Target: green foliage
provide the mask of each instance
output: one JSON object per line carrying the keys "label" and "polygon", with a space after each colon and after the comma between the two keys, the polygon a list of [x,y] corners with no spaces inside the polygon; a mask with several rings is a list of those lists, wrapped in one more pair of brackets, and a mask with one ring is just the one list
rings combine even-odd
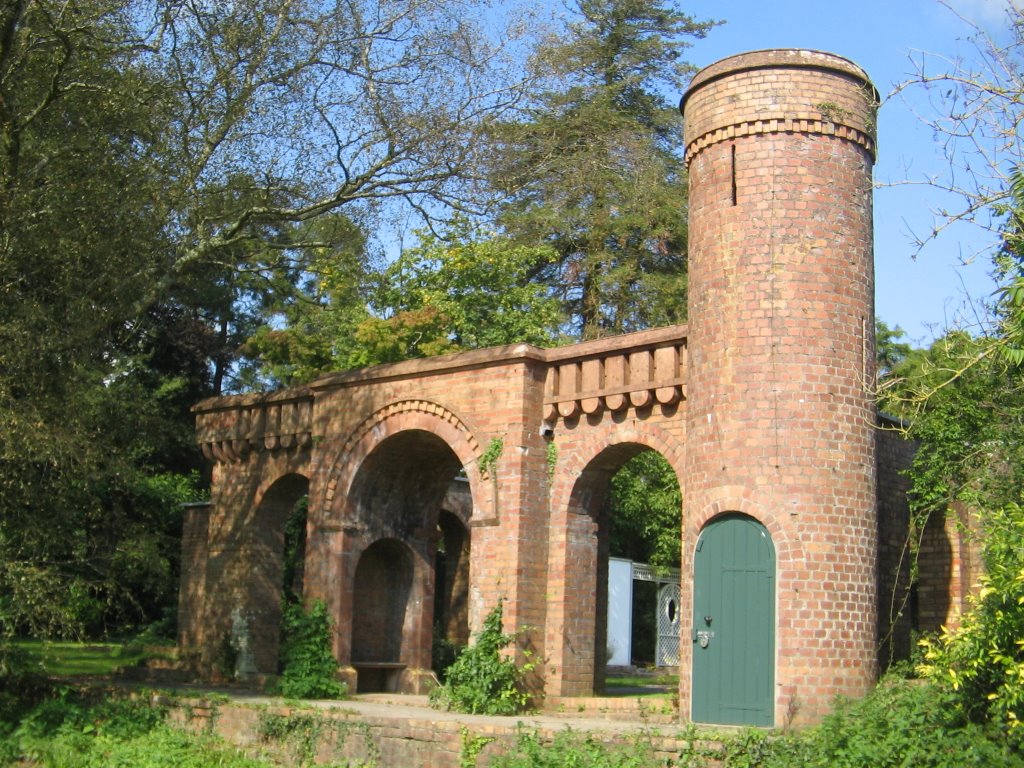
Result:
{"label": "green foliage", "polygon": [[876,348],[876,358],[877,372],[880,377],[884,377],[898,366],[912,354],[914,348],[908,343],[899,341],[906,333],[898,326],[891,328],[884,321],[876,318],[875,330]]}
{"label": "green foliage", "polygon": [[558,451],[557,446],[553,439],[546,444],[546,468],[547,478],[550,485],[554,477],[557,465],[558,457]]}
{"label": "green foliage", "polygon": [[682,497],[675,471],[664,457],[653,451],[645,451],[627,462],[612,479],[609,517],[611,526],[610,545],[612,555],[630,558],[639,562],[648,562],[657,567],[678,567],[680,562]]}
{"label": "green foliage", "polygon": [[298,604],[286,605],[283,610],[282,627],[281,663],[283,668],[278,691],[282,696],[299,699],[322,698],[343,698],[347,691],[346,686],[336,679],[337,665],[332,648],[333,631],[330,617],[324,602],[316,601],[307,612]]}
{"label": "green foliage", "polygon": [[419,232],[420,244],[406,251],[375,278],[371,296],[372,314],[356,327],[353,335],[358,345],[342,363],[342,367],[355,367],[471,349],[525,342],[547,346],[557,338],[560,318],[557,300],[543,287],[529,281],[536,267],[552,262],[555,253],[546,245],[526,246],[457,220],[441,235]]}
{"label": "green foliage", "polygon": [[487,476],[491,476],[498,460],[503,452],[503,439],[496,437],[489,442],[487,447],[481,455],[478,461],[478,467],[482,475]]}
{"label": "green foliage", "polygon": [[319,742],[324,730],[324,722],[322,718],[312,713],[292,713],[285,715],[264,712],[259,715],[257,730],[258,738],[264,742],[275,742],[285,744],[291,747],[293,760],[299,765],[308,765],[313,763]]}
{"label": "green foliage", "polygon": [[827,717],[819,727],[784,737],[768,745],[760,745],[757,751],[765,756],[762,762],[751,762],[749,749],[745,758],[725,764],[743,766],[763,765],[767,768],[869,768],[908,766],[931,768],[1021,766],[1024,761],[967,719],[954,700],[936,687],[915,681],[886,678],[862,701],[839,701],[834,712]]}
{"label": "green foliage", "polygon": [[300,602],[304,577],[304,565],[306,542],[306,529],[308,517],[308,496],[303,496],[296,504],[286,521],[284,535],[285,542],[283,564],[282,604],[288,605]]}
{"label": "green foliage", "polygon": [[980,593],[971,597],[971,607],[961,618],[960,627],[942,632],[941,638],[924,640],[925,659],[918,669],[923,676],[941,686],[960,709],[979,722],[992,722],[1005,732],[1016,746],[1024,745],[1024,661],[1024,509],[1018,504],[1011,504],[984,517],[984,556],[985,572],[982,576]]}
{"label": "green foliage", "polygon": [[29,765],[51,768],[227,768],[257,768],[271,763],[245,757],[241,752],[210,735],[187,734],[166,724],[162,710],[137,701],[96,699],[69,689],[36,692],[46,698],[14,718],[0,722],[0,765]]}
{"label": "green foliage", "polygon": [[919,523],[932,513],[943,514],[951,503],[960,501],[979,511],[995,510],[1017,498],[1017,490],[1024,481],[1024,381],[997,356],[990,340],[974,337],[957,330],[935,341],[928,350],[915,350],[894,367],[886,379],[880,402],[881,408],[909,422],[908,436],[920,444],[910,473],[912,510]]}
{"label": "green foliage", "polygon": [[343,746],[351,735],[358,735],[363,738],[367,756],[366,762],[352,763],[346,761],[345,766],[375,766],[380,756],[376,744],[370,735],[368,725],[357,721],[339,721],[315,711],[293,712],[286,714],[263,712],[258,716],[257,735],[261,743],[286,748],[287,754],[284,764],[291,766],[310,766],[318,764],[317,755],[321,745],[326,740],[336,747]]}
{"label": "green foliage", "polygon": [[1018,369],[1024,364],[1024,169],[1017,167],[1011,176],[1005,203],[996,209],[1006,217],[1002,232],[1002,247],[995,259],[996,275],[1000,282],[995,309],[999,323],[1000,356],[1011,366]]}
{"label": "green foliage", "polygon": [[489,768],[653,768],[656,764],[650,745],[640,739],[630,746],[610,747],[600,743],[592,735],[579,733],[566,729],[557,733],[551,742],[545,742],[535,731],[521,730],[514,745],[507,753],[496,756],[488,763]]}
{"label": "green foliage", "polygon": [[558,260],[536,270],[535,279],[558,293],[567,313],[569,331],[586,339],[685,320],[686,268],[686,224],[683,212],[687,193],[676,110],[660,94],[681,91],[683,78],[693,70],[679,59],[692,39],[703,37],[714,23],[696,21],[662,0],[578,0],[570,4],[567,24],[548,36],[532,57],[539,85],[526,121],[495,124],[495,149],[491,164],[491,181],[509,197],[498,218],[507,232],[522,243],[553,245]]}
{"label": "green foliage", "polygon": [[528,707],[529,697],[523,685],[523,675],[534,666],[529,662],[520,669],[511,658],[501,653],[515,641],[515,636],[502,632],[502,600],[485,618],[482,628],[471,645],[464,650],[447,670],[445,682],[431,692],[431,702],[433,706],[474,714],[509,715],[524,711]]}
{"label": "green foliage", "polygon": [[460,768],[476,768],[479,755],[487,745],[493,741],[493,738],[476,735],[471,732],[466,726],[460,727],[460,747],[459,764]]}
{"label": "green foliage", "polygon": [[[671,764],[693,768],[905,768],[960,768],[965,765],[989,768],[1021,768],[1024,758],[996,735],[971,722],[950,692],[928,683],[886,677],[866,698],[857,701],[841,700],[819,726],[788,732],[772,732],[754,729],[725,733],[690,733],[689,748],[674,756]],[[628,748],[608,747],[587,736],[565,730],[547,743],[534,732],[522,731],[512,750],[489,761],[490,768],[593,766],[648,768],[664,764],[654,757],[650,744],[641,738]]]}
{"label": "green foliage", "polygon": [[62,677],[85,675],[108,675],[120,668],[139,663],[146,655],[144,649],[137,644],[30,641],[15,641],[15,647],[21,652],[24,666],[42,671],[51,676]]}

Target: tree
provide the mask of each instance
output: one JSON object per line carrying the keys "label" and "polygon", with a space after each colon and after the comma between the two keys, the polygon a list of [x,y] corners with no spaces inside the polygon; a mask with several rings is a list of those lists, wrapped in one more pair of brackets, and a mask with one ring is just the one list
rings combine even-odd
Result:
{"label": "tree", "polygon": [[326,253],[362,251],[364,224],[399,202],[436,219],[446,206],[467,206],[475,133],[486,115],[513,105],[522,83],[493,46],[468,23],[470,4],[431,0],[328,3],[276,0],[211,3],[15,0],[0,7],[0,596],[0,632],[70,632],[156,618],[173,585],[173,540],[177,503],[194,493],[187,471],[196,458],[187,429],[187,404],[246,371],[237,346],[269,312],[298,301],[297,289]]}
{"label": "tree", "polygon": [[[166,144],[180,166],[164,200],[170,223],[182,225],[172,267],[177,270],[218,250],[261,237],[261,228],[273,223],[309,221],[343,208],[355,221],[394,201],[403,201],[430,218],[444,208],[469,206],[472,200],[465,187],[479,143],[473,139],[485,116],[501,113],[517,101],[523,83],[496,46],[468,21],[476,16],[474,0],[359,0],[343,3],[307,3],[294,0],[251,0],[228,4],[159,4],[139,7],[146,66],[159,73],[177,99],[168,107],[175,116]],[[232,208],[210,204],[239,177],[256,186]]]}
{"label": "tree", "polygon": [[134,309],[170,245],[150,203],[168,180],[155,156],[160,121],[150,111],[158,85],[131,61],[122,42],[131,33],[131,19],[118,4],[98,0],[71,6],[28,1],[4,5],[0,17],[0,403],[0,637],[20,630],[64,632],[117,620],[152,619],[167,596],[173,557],[174,504],[188,496],[188,480],[168,477],[152,459],[177,454],[183,435],[165,420],[178,383],[164,378],[151,390],[146,385],[147,319]]}
{"label": "tree", "polygon": [[681,522],[682,497],[678,481],[670,464],[659,454],[653,451],[646,451],[627,462],[612,478],[609,515],[610,521],[611,552],[616,556],[625,557],[661,568],[678,568],[680,564]]}
{"label": "tree", "polygon": [[549,249],[519,245],[458,219],[440,233],[418,232],[419,245],[405,250],[396,260],[379,271],[364,272],[358,254],[334,252],[313,259],[311,278],[304,291],[283,312],[285,326],[278,329],[263,327],[246,346],[249,353],[258,355],[272,378],[283,383],[300,383],[327,372],[485,347],[524,342],[547,347],[556,339],[555,330],[559,326],[558,303],[544,287],[528,282],[527,271],[538,262],[554,258]]}
{"label": "tree", "polygon": [[897,341],[906,334],[899,326],[891,328],[882,320],[876,318],[876,369],[879,376],[883,378],[903,362],[914,351],[909,343]]}
{"label": "tree", "polygon": [[1024,472],[1022,417],[1024,413],[1024,388],[1016,371],[998,355],[985,353],[992,348],[987,339],[974,337],[963,331],[954,331],[935,341],[928,350],[914,352],[891,371],[892,385],[883,391],[882,408],[906,420],[908,436],[919,443],[912,470],[912,506],[916,514],[926,516],[934,512],[943,513],[953,502],[961,502],[978,511],[993,510],[1016,500]]}
{"label": "tree", "polygon": [[698,22],[662,0],[579,0],[572,5],[578,19],[550,35],[535,54],[534,67],[549,73],[538,96],[528,105],[521,120],[495,125],[494,136],[497,147],[491,171],[493,183],[509,198],[498,218],[509,234],[525,243],[552,245],[559,255],[554,264],[536,264],[535,278],[561,292],[569,318],[569,331],[585,339],[684,320],[685,316],[685,187],[678,116],[662,95],[664,89],[678,94],[691,68],[679,59],[692,38],[703,38],[714,22]]}
{"label": "tree", "polygon": [[[248,362],[244,371],[250,382],[289,386],[304,383],[324,373],[350,367],[350,361],[360,347],[355,335],[357,327],[370,316],[366,296],[371,288],[371,272],[368,267],[365,238],[359,227],[341,213],[303,224],[303,228],[315,227],[320,233],[315,238],[324,244],[314,248],[307,247],[295,256],[299,274],[293,290],[272,293],[270,305],[264,308],[263,323],[237,351]],[[308,239],[301,235],[297,239]]]}
{"label": "tree", "polygon": [[943,204],[933,210],[934,226],[914,239],[919,250],[955,225],[968,223],[989,232],[988,249],[994,260],[999,286],[987,320],[992,327],[979,330],[989,336],[998,353],[1016,366],[1024,362],[1024,275],[1022,271],[1020,234],[1022,221],[1024,148],[1024,11],[1015,0],[1005,3],[1006,24],[993,36],[979,25],[958,14],[950,3],[942,3],[966,25],[969,34],[963,39],[964,53],[952,57],[923,52],[916,57],[914,75],[898,86],[896,93],[924,94],[927,111],[919,111],[919,117],[936,135],[947,164],[945,172],[907,183],[925,183],[934,188]]}
{"label": "tree", "polygon": [[[936,197],[944,203],[931,212],[935,215],[935,227],[915,237],[918,248],[935,239],[952,225],[963,222],[980,226],[993,233],[992,243],[997,244],[1010,199],[1012,174],[1024,165],[1024,144],[1021,131],[1024,114],[1024,12],[1014,0],[1006,3],[1006,24],[999,31],[999,41],[977,24],[958,14],[950,2],[941,3],[965,25],[967,34],[962,40],[962,53],[951,55],[923,52],[913,58],[914,74],[896,88],[896,94],[923,96],[924,109],[917,109],[918,118],[933,131],[947,164],[946,172],[908,182],[928,184],[941,194]],[[1001,42],[1004,33],[1009,40]]]}
{"label": "tree", "polygon": [[443,238],[422,232],[420,245],[406,251],[378,276],[370,300],[375,313],[356,328],[356,338],[363,348],[353,352],[349,362],[357,366],[450,352],[524,342],[547,347],[555,340],[560,318],[558,303],[545,287],[529,282],[528,273],[536,264],[553,261],[555,253],[544,245],[528,246],[473,228],[464,221],[455,223]]}

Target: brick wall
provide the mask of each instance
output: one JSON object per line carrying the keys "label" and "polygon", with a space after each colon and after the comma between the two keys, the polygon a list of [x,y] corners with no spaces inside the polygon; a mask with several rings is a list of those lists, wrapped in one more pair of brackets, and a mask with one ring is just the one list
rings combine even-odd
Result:
{"label": "brick wall", "polygon": [[968,608],[968,597],[977,587],[982,570],[978,521],[964,505],[957,503],[945,512],[932,512],[920,534],[919,576],[915,591],[915,604],[914,629],[924,633],[938,633],[943,627],[952,628],[958,626],[961,614]]}

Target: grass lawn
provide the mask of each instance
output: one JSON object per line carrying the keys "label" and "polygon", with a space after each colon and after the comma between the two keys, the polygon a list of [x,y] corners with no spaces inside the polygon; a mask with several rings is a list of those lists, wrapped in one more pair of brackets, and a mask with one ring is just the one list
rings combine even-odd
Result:
{"label": "grass lawn", "polygon": [[637,674],[633,675],[615,675],[606,677],[604,695],[614,697],[626,696],[633,697],[671,697],[678,690],[678,676],[667,674]]}
{"label": "grass lawn", "polygon": [[23,640],[15,643],[16,647],[24,653],[33,665],[37,664],[49,675],[59,677],[82,676],[98,676],[109,675],[119,668],[137,663],[148,655],[140,645],[112,643],[90,643]]}

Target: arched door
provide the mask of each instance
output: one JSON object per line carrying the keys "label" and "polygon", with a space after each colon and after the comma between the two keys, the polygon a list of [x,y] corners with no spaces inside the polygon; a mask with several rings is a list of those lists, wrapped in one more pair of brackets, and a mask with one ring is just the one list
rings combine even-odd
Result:
{"label": "arched door", "polygon": [[696,722],[730,725],[774,726],[775,554],[768,531],[754,519],[736,514],[716,519],[703,530],[697,542],[694,563],[694,591],[692,691],[692,718]]}

